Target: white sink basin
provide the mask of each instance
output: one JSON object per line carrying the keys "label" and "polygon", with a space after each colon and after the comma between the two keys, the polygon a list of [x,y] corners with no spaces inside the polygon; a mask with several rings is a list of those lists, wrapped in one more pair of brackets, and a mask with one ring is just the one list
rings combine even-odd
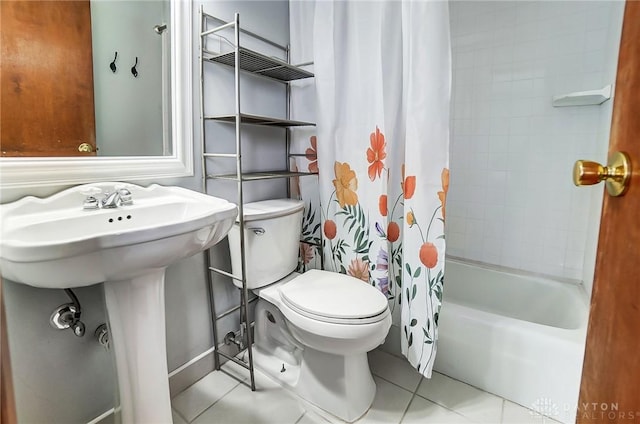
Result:
{"label": "white sink basin", "polygon": [[3,277],[19,283],[46,288],[70,288],[90,285],[104,282],[105,299],[109,318],[110,339],[115,353],[118,380],[121,423],[172,423],[167,369],[164,303],[164,277],[166,267],[176,261],[209,248],[227,235],[237,217],[237,207],[228,201],[181,188],[153,185],[147,188],[129,184],[133,204],[112,209],[83,209],[89,186],[107,192],[113,192],[118,183],[97,183],[68,189],[47,198],[26,197],[10,204],[0,205],[0,271]]}
{"label": "white sink basin", "polygon": [[86,195],[81,194],[89,186],[112,192],[116,183],[98,183],[71,188],[47,198],[26,197],[10,204],[0,206],[1,235],[0,240],[0,268],[5,278],[32,286],[50,288],[70,288],[110,281],[124,280],[145,274],[148,270],[165,267],[179,259],[190,256],[211,246],[226,236],[237,214],[237,206],[225,200],[177,187],[166,187],[155,185],[145,188],[133,185],[127,185],[132,194],[133,205],[109,209],[83,210],[82,206]]}

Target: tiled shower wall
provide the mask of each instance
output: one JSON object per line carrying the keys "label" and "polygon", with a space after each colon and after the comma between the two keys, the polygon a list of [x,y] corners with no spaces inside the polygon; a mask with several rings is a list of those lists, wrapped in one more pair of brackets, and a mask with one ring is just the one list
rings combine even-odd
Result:
{"label": "tiled shower wall", "polygon": [[599,89],[614,82],[623,4],[619,2],[579,2],[569,1],[497,2],[451,2],[451,30],[453,57],[452,129],[450,166],[451,180],[447,209],[448,255],[575,280],[583,280],[585,260],[592,267],[599,213],[594,213],[600,202],[602,188],[575,188],[571,181],[571,170],[575,159],[606,160],[612,100],[598,106],[555,108],[551,105],[552,96],[577,91]]}

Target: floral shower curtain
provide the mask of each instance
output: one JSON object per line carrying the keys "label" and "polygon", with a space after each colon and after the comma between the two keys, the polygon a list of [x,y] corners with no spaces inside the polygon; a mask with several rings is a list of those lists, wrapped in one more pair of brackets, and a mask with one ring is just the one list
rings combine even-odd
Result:
{"label": "floral shower curtain", "polygon": [[349,274],[375,286],[388,297],[395,324],[400,326],[402,352],[419,372],[430,376],[435,358],[438,316],[443,293],[445,244],[444,235],[445,203],[449,177],[448,164],[450,77],[450,57],[448,3],[441,1],[410,1],[340,2],[320,1],[311,5],[292,1],[292,40],[313,28],[312,46],[315,76],[315,119],[317,127],[314,135],[304,134],[293,138],[299,143],[307,143],[305,163],[295,163],[296,167],[318,170],[320,202],[316,210],[323,234],[324,265],[326,269]]}

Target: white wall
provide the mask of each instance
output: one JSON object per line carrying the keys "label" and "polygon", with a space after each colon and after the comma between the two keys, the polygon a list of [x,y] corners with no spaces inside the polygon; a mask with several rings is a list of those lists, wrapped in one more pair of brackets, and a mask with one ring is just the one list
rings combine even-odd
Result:
{"label": "white wall", "polygon": [[49,318],[55,308],[70,301],[63,290],[38,289],[3,280],[3,294],[7,314],[6,319],[11,357],[14,389],[18,423],[44,423],[49,422],[70,423],[85,423],[113,406],[116,387],[115,369],[112,362],[111,353],[106,351],[93,337],[94,330],[106,320],[102,288],[98,286],[83,288],[74,290],[82,306],[82,320],[86,326],[86,335],[82,338],[75,337],[71,330],[60,331],[50,327]]}
{"label": "white wall", "polygon": [[575,91],[594,89],[613,83],[621,21],[621,2],[499,2],[462,1],[451,3],[452,45],[454,59],[451,158],[451,182],[447,210],[447,239],[448,255],[575,280],[583,279],[585,259],[595,248],[592,228],[599,220],[589,218],[590,210],[599,204],[599,199],[592,200],[592,193],[601,193],[602,188],[575,188],[571,181],[571,170],[575,159],[605,160],[612,101],[600,106],[557,108],[551,106],[552,96]]}
{"label": "white wall", "polygon": [[[111,353],[104,350],[92,336],[98,324],[106,321],[102,285],[97,285],[76,290],[83,309],[83,318],[88,328],[84,338],[77,338],[68,331],[59,331],[49,327],[48,318],[55,307],[68,301],[63,291],[34,288],[5,281],[4,291],[7,313],[7,321],[19,422],[31,423],[42,422],[86,423],[112,407],[116,398],[115,369]],[[178,262],[167,269],[166,280],[167,357],[169,370],[174,370],[212,347],[209,303],[207,295],[203,255],[197,255]],[[287,1],[226,2],[206,1],[205,11],[230,20],[236,10],[240,12],[243,26],[287,45],[289,34]],[[179,186],[196,190],[201,189],[199,129],[198,19],[196,15],[201,2],[193,2],[194,115],[193,119],[195,172],[193,177],[133,182],[145,186],[154,183]],[[286,162],[282,143],[269,139],[269,134],[250,129],[247,137],[249,169],[258,167],[273,168]],[[283,89],[273,91],[256,83],[247,83],[248,87],[256,86],[257,90],[244,89],[243,102],[248,112],[270,114],[284,113],[285,98]],[[237,291],[227,280],[217,278],[215,282],[216,306],[219,312],[237,303]],[[247,200],[285,195],[285,181],[265,185],[247,186]],[[65,187],[33,187],[0,198],[11,200],[27,195],[48,195]],[[221,107],[234,101],[228,85],[212,87],[211,95]],[[214,262],[226,266],[229,261],[226,241],[222,241],[214,253]],[[220,323],[219,329],[221,334],[238,328],[238,316],[232,314]],[[216,143],[230,134],[211,133],[207,138],[208,144]],[[281,140],[279,132],[274,139]]]}

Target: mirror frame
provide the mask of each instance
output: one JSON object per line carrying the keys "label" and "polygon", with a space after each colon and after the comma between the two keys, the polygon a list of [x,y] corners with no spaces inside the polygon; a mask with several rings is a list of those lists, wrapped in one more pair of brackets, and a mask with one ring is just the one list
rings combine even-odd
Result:
{"label": "mirror frame", "polygon": [[193,96],[192,19],[192,0],[171,0],[171,25],[169,33],[171,37],[171,116],[172,156],[90,157],[40,157],[0,158],[0,189],[6,189],[39,186],[49,186],[70,185],[97,181],[124,180],[132,180],[136,181],[163,178],[193,176]]}

